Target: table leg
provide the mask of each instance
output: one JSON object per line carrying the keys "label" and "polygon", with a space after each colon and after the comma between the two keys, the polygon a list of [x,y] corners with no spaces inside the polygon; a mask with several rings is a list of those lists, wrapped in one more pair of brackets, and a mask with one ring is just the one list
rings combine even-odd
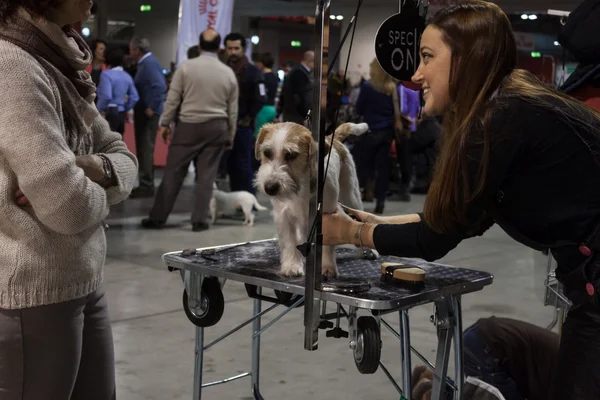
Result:
{"label": "table leg", "polygon": [[457,296],[452,298],[452,311],[454,323],[454,342],[455,346],[454,350],[455,360],[455,372],[456,382],[455,382],[457,389],[455,395],[455,399],[461,400],[462,398],[464,377],[463,352],[463,334],[461,302],[461,298]]}
{"label": "table leg", "polygon": [[[253,336],[261,330],[261,317],[257,317],[253,322],[252,356],[252,392],[255,400],[261,400],[263,399],[260,393],[260,386],[259,382],[260,374],[260,335]],[[253,310],[254,317],[261,312],[262,302],[260,299],[254,299]],[[257,288],[257,293],[260,297],[262,293],[262,289],[259,285]]]}
{"label": "table leg", "polygon": [[193,400],[201,400],[202,385],[203,377],[203,360],[204,332],[204,328],[196,327],[195,350],[194,377],[194,391]]}
{"label": "table leg", "polygon": [[450,311],[451,305],[446,297],[435,301],[436,307],[436,325],[438,338],[438,342],[432,394],[432,400],[446,400],[446,386],[447,375],[453,331],[452,319],[450,315]]}
{"label": "table leg", "polygon": [[400,310],[400,324],[401,346],[402,367],[403,383],[403,392],[405,400],[411,400],[412,390],[411,380],[412,372],[411,360],[410,327],[408,310]]}

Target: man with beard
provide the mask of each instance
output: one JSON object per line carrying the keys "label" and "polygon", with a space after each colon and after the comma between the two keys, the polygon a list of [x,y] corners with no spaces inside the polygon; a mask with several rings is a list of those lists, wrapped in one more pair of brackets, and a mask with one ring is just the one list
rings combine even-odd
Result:
{"label": "man with beard", "polygon": [[245,55],[246,45],[246,40],[244,36],[238,33],[230,33],[224,40],[226,49],[227,63],[233,70],[237,77],[239,88],[239,100],[237,129],[232,149],[228,155],[228,169],[231,191],[247,191],[255,194],[253,183],[253,130],[256,116],[266,103],[267,99],[267,93],[262,72],[255,66],[251,64]]}

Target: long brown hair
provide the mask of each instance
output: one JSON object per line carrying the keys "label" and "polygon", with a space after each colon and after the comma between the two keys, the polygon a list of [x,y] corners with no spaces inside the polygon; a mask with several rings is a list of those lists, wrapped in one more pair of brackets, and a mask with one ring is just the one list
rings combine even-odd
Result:
{"label": "long brown hair", "polygon": [[[478,0],[472,0],[440,10],[428,24],[441,31],[443,40],[452,51],[449,90],[451,104],[444,116],[441,149],[430,188],[424,206],[424,217],[429,226],[439,232],[451,232],[460,224],[473,223],[477,221],[467,221],[467,210],[470,202],[483,190],[488,169],[491,130],[490,123],[493,109],[490,105],[491,100],[499,104],[509,97],[518,97],[532,104],[548,108],[568,118],[591,126],[589,121],[600,117],[600,113],[557,91],[542,84],[531,73],[516,69],[517,52],[515,39],[508,17],[496,4]],[[483,131],[483,153],[479,165],[480,180],[471,188],[472,172],[467,167],[467,148],[471,132],[476,130]]]}

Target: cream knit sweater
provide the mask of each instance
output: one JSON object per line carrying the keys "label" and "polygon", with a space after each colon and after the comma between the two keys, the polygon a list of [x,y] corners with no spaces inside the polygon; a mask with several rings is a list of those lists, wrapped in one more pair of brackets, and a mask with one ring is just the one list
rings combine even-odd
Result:
{"label": "cream knit sweater", "polygon": [[[83,170],[76,166],[74,154],[69,150],[64,135],[64,127],[58,88],[38,62],[22,49],[7,42],[0,40],[0,309],[18,309],[67,301],[85,296],[97,289],[102,282],[106,250],[106,240],[102,222],[108,215],[110,205],[120,202],[128,197],[137,176],[137,162],[117,133],[111,132],[106,121],[99,116],[93,124],[93,154],[107,154],[119,184],[106,190],[86,177]],[[32,204],[27,207],[19,207],[14,194],[19,187]]]}

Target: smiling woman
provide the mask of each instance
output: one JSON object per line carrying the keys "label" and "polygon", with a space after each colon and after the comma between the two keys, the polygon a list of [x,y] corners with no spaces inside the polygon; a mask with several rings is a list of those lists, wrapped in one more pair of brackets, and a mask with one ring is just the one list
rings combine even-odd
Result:
{"label": "smiling woman", "polygon": [[323,216],[323,245],[353,244],[375,248],[380,254],[436,260],[444,256],[466,239],[481,235],[495,223],[521,243],[537,250],[550,249],[558,264],[556,275],[573,305],[564,324],[555,380],[544,383],[541,397],[522,396],[531,399],[600,399],[600,279],[600,122],[600,112],[543,84],[530,73],[516,68],[517,49],[511,25],[505,13],[496,4],[479,0],[467,0],[459,4],[442,9],[430,20],[421,40],[421,63],[412,80],[424,88],[425,114],[443,117],[440,154],[422,214],[380,217],[354,210]]}
{"label": "smiling woman", "polygon": [[107,217],[110,205],[123,201],[129,194],[136,178],[137,162],[117,133],[111,132],[107,123],[99,114],[94,104],[95,86],[85,69],[92,60],[91,50],[69,25],[88,18],[92,3],[88,0],[0,0],[0,175],[0,325],[0,399],[5,400],[41,399],[72,400],[110,400],[115,398],[114,351],[106,298],[102,286],[106,244],[103,220]]}

